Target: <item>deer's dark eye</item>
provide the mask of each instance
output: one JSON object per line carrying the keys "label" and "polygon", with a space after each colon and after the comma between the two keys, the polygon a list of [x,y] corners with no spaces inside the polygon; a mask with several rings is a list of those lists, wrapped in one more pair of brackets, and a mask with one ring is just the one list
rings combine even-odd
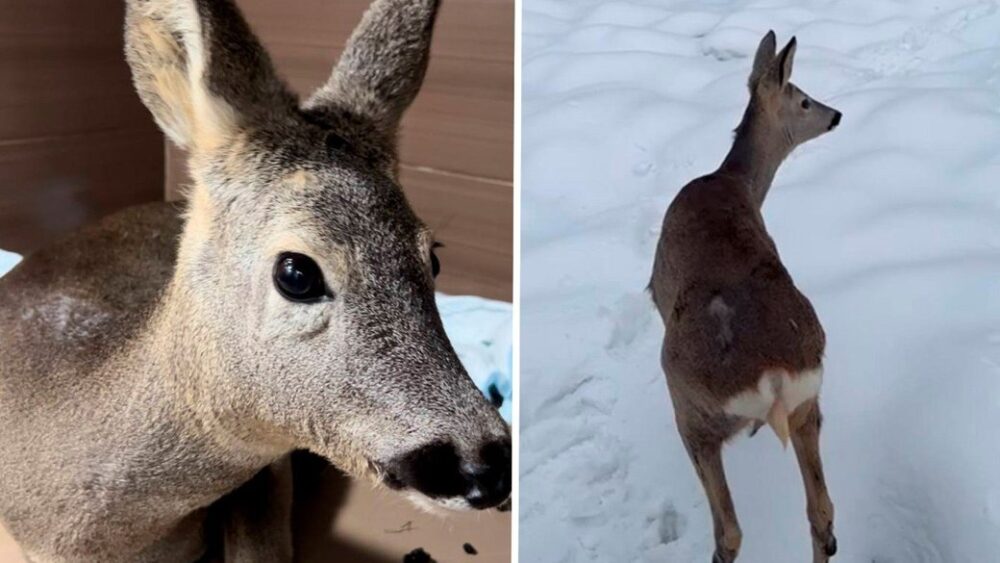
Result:
{"label": "deer's dark eye", "polygon": [[811,100],[808,98],[804,98],[801,103],[801,107],[806,110],[808,110],[811,106]]}
{"label": "deer's dark eye", "polygon": [[327,294],[325,283],[321,270],[314,260],[302,254],[294,253],[282,253],[278,258],[274,269],[273,276],[276,288],[287,299],[297,302],[312,302],[318,300]]}
{"label": "deer's dark eye", "polygon": [[435,250],[444,246],[441,242],[434,242],[431,246],[430,255],[431,269],[433,277],[436,278],[439,274],[441,270],[441,266],[440,261],[436,254]]}
{"label": "deer's dark eye", "polygon": [[431,263],[432,274],[435,279],[438,276],[441,270],[440,261],[436,255],[435,251],[432,248],[430,257]]}
{"label": "deer's dark eye", "polygon": [[334,152],[344,150],[347,146],[346,140],[342,137],[332,132],[328,132],[325,138],[325,142],[328,152]]}

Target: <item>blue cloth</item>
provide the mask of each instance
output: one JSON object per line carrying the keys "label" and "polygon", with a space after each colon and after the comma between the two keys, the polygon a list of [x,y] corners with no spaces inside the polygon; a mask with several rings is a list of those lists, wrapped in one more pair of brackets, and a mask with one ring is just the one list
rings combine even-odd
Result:
{"label": "blue cloth", "polygon": [[19,255],[2,250],[0,250],[0,276],[2,276],[16,265],[21,259]]}
{"label": "blue cloth", "polygon": [[512,378],[513,351],[512,308],[510,303],[495,301],[473,296],[452,296],[437,294],[437,303],[445,329],[460,359],[474,382],[487,397],[497,393],[503,400],[499,412],[509,424],[511,420],[513,391]]}
{"label": "blue cloth", "polygon": [[[510,303],[469,296],[453,296],[437,294],[437,303],[446,331],[461,361],[478,388],[489,398],[496,399],[495,394],[502,398],[500,413],[509,424],[512,414],[512,371],[513,356],[512,307]],[[0,249],[0,277],[20,262],[21,256]]]}

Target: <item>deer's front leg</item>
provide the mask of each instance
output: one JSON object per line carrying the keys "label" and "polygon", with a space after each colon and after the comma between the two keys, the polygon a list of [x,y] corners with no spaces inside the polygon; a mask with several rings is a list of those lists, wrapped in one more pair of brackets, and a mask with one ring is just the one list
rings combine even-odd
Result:
{"label": "deer's front leg", "polygon": [[697,473],[704,487],[710,506],[713,518],[716,548],[712,563],[732,563],[737,557],[742,541],[742,533],[736,515],[726,478],[722,461],[722,441],[713,441],[706,443],[689,438],[682,431],[682,436]]}
{"label": "deer's front leg", "polygon": [[293,559],[292,532],[292,465],[290,456],[286,456],[261,471],[252,479],[224,499],[221,513],[222,547],[224,563],[290,563]]}
{"label": "deer's front leg", "polygon": [[791,438],[803,478],[807,499],[807,512],[811,527],[813,542],[814,563],[825,563],[837,552],[837,542],[833,532],[834,508],[826,487],[819,446],[819,436],[821,424],[821,414],[817,400],[813,399],[800,406],[791,417]]}

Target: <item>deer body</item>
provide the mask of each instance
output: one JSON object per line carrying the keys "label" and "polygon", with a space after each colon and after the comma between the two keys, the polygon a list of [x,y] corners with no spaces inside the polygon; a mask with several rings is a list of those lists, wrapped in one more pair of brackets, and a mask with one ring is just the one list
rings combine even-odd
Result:
{"label": "deer body", "polygon": [[760,209],[778,166],[796,145],[834,128],[840,121],[840,113],[814,101],[788,82],[795,49],[794,40],[776,57],[774,34],[769,32],[759,47],[750,81],[751,101],[729,154],[718,170],[691,182],[680,191],[665,214],[650,286],[653,298],[666,328],[661,358],[682,438],[710,499],[716,535],[715,563],[733,562],[739,550],[741,535],[722,466],[721,449],[725,442],[743,429],[769,424],[784,444],[791,439],[798,455],[809,498],[809,517],[813,527],[815,562],[826,562],[836,549],[832,531],[832,506],[826,492],[818,450],[819,410],[817,399],[822,379],[822,360],[825,344],[824,331],[808,299],[794,285],[765,226]]}
{"label": "deer body", "polygon": [[722,412],[734,415],[755,406],[746,403],[778,387],[789,392],[800,380],[796,375],[820,372],[824,341],[823,331],[809,301],[795,287],[781,260],[744,183],[733,177],[715,174],[698,179],[682,189],[667,212],[654,272],[654,294],[667,330],[665,341],[678,343],[663,358],[668,373],[679,375],[670,379],[671,385],[685,385],[688,378],[698,394],[707,394]]}
{"label": "deer body", "polygon": [[506,500],[510,489],[510,430],[464,372],[444,333],[435,305],[431,267],[433,238],[410,209],[396,181],[395,135],[399,120],[422,82],[437,5],[435,0],[378,0],[367,12],[328,84],[302,105],[276,77],[268,59],[231,0],[129,0],[126,32],[128,57],[140,95],[170,139],[190,151],[193,186],[183,211],[164,203],[141,206],[113,215],[26,259],[0,281],[0,517],[32,561],[291,561],[291,452],[302,449],[321,455],[351,474],[400,490],[419,503],[455,508],[491,508]]}
{"label": "deer body", "polygon": [[[163,550],[162,558],[173,551],[191,560],[200,555],[200,515],[195,513],[251,477],[259,470],[245,460],[239,475],[240,458],[205,454],[219,449],[198,441],[192,415],[165,390],[172,384],[158,352],[148,353],[157,338],[143,328],[157,314],[156,301],[168,285],[179,233],[180,217],[163,205],[134,209],[88,228],[64,242],[37,253],[7,276],[0,285],[0,326],[4,347],[0,379],[0,439],[5,455],[0,460],[1,513],[30,560],[48,561],[58,552],[70,560],[98,553],[112,560],[138,557],[142,549]],[[230,476],[215,471],[182,471],[193,463],[233,467]],[[171,474],[191,483],[189,495],[178,495]],[[113,544],[118,553],[89,552],[95,545]],[[108,267],[128,274],[108,277]]]}

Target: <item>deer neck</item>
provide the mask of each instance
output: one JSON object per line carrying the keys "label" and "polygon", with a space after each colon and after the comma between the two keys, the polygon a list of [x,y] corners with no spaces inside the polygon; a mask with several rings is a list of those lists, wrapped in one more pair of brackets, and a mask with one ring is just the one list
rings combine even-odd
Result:
{"label": "deer neck", "polygon": [[150,329],[145,351],[149,357],[155,357],[157,375],[162,382],[159,394],[172,410],[185,419],[193,420],[198,431],[197,439],[213,445],[223,455],[251,459],[258,464],[260,459],[275,458],[291,450],[290,444],[253,425],[239,415],[231,413],[229,406],[234,390],[219,387],[225,379],[219,376],[229,370],[239,370],[240,362],[229,360],[227,355],[237,354],[218,335],[220,329],[209,321],[218,314],[183,280],[188,279],[178,266],[178,271],[166,291]]}
{"label": "deer neck", "polygon": [[166,288],[147,328],[115,362],[114,371],[129,374],[119,392],[124,407],[115,416],[118,428],[130,429],[120,442],[120,468],[124,473],[141,475],[150,470],[149,462],[154,462],[157,470],[179,477],[162,485],[169,490],[162,491],[178,501],[164,509],[172,513],[167,517],[183,517],[187,508],[203,506],[240,485],[262,468],[291,450],[283,444],[269,443],[247,431],[235,417],[227,417],[218,406],[217,398],[227,396],[227,390],[212,390],[213,370],[225,369],[226,363],[210,330],[196,320],[200,317],[197,300],[176,275]]}
{"label": "deer neck", "polygon": [[758,208],[762,206],[778,168],[793,148],[789,135],[776,119],[768,115],[751,102],[747,109],[741,122],[737,128],[734,143],[719,169],[719,173],[738,179],[743,183]]}

